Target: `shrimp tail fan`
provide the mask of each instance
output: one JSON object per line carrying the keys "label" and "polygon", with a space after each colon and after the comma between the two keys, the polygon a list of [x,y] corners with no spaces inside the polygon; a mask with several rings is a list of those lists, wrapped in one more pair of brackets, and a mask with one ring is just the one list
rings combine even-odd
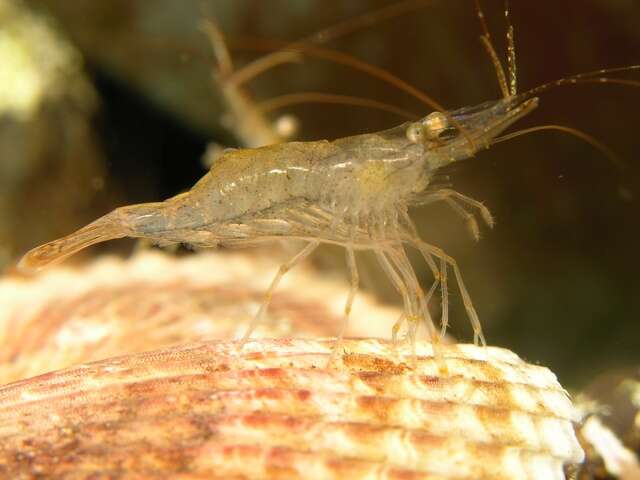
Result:
{"label": "shrimp tail fan", "polygon": [[118,223],[113,221],[112,212],[100,218],[75,232],[37,247],[25,254],[18,264],[18,268],[24,272],[32,272],[37,271],[45,267],[59,262],[83,249],[95,244],[127,236],[127,232],[125,228],[118,226]]}

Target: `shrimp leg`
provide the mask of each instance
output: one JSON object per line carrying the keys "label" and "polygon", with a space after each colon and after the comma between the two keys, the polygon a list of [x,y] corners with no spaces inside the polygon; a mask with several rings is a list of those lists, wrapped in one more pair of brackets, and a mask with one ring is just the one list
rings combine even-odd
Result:
{"label": "shrimp leg", "polygon": [[[380,265],[385,273],[392,283],[395,288],[402,297],[404,306],[404,312],[397,320],[392,328],[392,341],[395,349],[397,345],[397,335],[399,330],[404,322],[416,317],[417,313],[414,306],[411,301],[408,288],[390,261],[384,249],[378,246],[373,250]],[[374,227],[375,220],[369,224],[369,235],[372,239],[377,240],[375,243],[382,243],[382,236],[378,229]]]}
{"label": "shrimp leg", "polygon": [[[480,202],[451,189],[443,189],[428,194],[425,198],[422,204],[427,204],[439,201],[444,201],[457,213],[464,219],[474,239],[479,240],[480,236],[480,231],[475,216],[467,210],[464,206],[478,209],[485,223],[491,228],[496,224],[492,215],[486,206]],[[462,207],[460,203],[466,204]]]}
{"label": "shrimp leg", "polygon": [[411,301],[408,288],[389,260],[383,249],[377,247],[374,252],[379,263],[394,286],[403,299],[404,308],[404,312],[398,319],[392,328],[392,341],[395,348],[397,345],[397,335],[399,330],[404,322],[413,317],[417,316]]}
{"label": "shrimp leg", "polygon": [[349,319],[356,293],[357,293],[359,284],[359,277],[355,257],[355,253],[353,247],[350,245],[346,247],[346,255],[350,276],[350,287],[346,303],[344,309],[344,315],[340,331],[331,353],[328,363],[328,365],[331,365],[335,359],[337,353],[341,347],[345,332],[347,328]]}
{"label": "shrimp leg", "polygon": [[[445,261],[440,258],[440,270],[436,265],[432,256],[427,250],[419,250],[425,261],[431,270],[434,277],[434,282],[426,298],[427,304],[439,284],[441,291],[441,337],[443,337],[448,325],[449,307],[449,299],[447,273],[447,266]],[[400,214],[400,219],[403,223],[404,228],[409,231],[410,237],[420,239],[417,230],[407,211],[403,210]]]}
{"label": "shrimp leg", "polygon": [[308,256],[319,246],[320,242],[318,241],[314,241],[309,243],[299,252],[287,262],[280,266],[276,275],[272,281],[265,295],[262,305],[246,331],[240,342],[239,348],[241,349],[248,340],[255,329],[262,321],[268,307],[271,301],[274,292],[284,275],[296,265]]}
{"label": "shrimp leg", "polygon": [[412,245],[420,251],[423,255],[427,254],[431,254],[452,267],[460,290],[463,302],[471,323],[474,333],[474,345],[479,343],[483,346],[487,345],[477,313],[472,303],[470,296],[462,279],[461,273],[456,261],[439,248],[428,244],[417,237],[412,236],[408,239],[408,243]]}
{"label": "shrimp leg", "polygon": [[[440,341],[435,333],[436,331],[427,305],[426,298],[408,258],[401,243],[397,248],[392,249],[389,253],[392,263],[396,265],[397,269],[405,280],[405,282],[415,294],[419,314],[418,319],[423,319],[427,328],[428,333],[434,343]],[[414,322],[410,336],[412,343],[415,339],[419,322]]]}
{"label": "shrimp leg", "polygon": [[446,366],[442,361],[441,353],[438,348],[439,340],[425,301],[424,296],[403,248],[391,248],[384,251],[376,251],[383,266],[402,293],[410,307],[398,320],[393,328],[394,347],[397,334],[397,330],[404,320],[408,321],[409,327],[407,334],[412,350],[412,362],[415,366],[417,358],[415,348],[419,319],[424,319],[428,331],[432,341],[433,353],[439,368],[442,372],[446,372]]}
{"label": "shrimp leg", "polygon": [[[387,222],[382,218],[375,220],[372,230],[375,234],[373,238],[387,245],[385,232],[383,225],[389,223],[391,228],[390,233],[397,237],[397,242],[394,241],[391,245],[376,251],[379,261],[405,300],[405,307],[406,315],[400,318],[393,328],[394,345],[397,335],[397,331],[401,324],[398,322],[406,320],[409,325],[407,334],[411,344],[414,349],[420,319],[424,319],[429,333],[434,343],[434,349],[438,340],[428,308],[425,297],[405,252],[400,239],[395,218],[391,217]],[[429,293],[432,294],[434,287]],[[413,356],[415,361],[415,350]]]}
{"label": "shrimp leg", "polygon": [[[435,336],[435,328],[428,307],[429,302],[439,283],[441,278],[441,274],[432,258],[426,258],[428,264],[431,269],[434,276],[434,281],[429,291],[425,297],[409,260],[403,247],[400,235],[401,228],[400,223],[403,218],[402,211],[399,215],[396,213],[390,217],[390,231],[393,235],[394,239],[397,244],[394,255],[399,268],[401,271],[405,272],[405,276],[411,284],[418,297],[420,304],[422,318],[424,319],[431,338],[434,343],[440,340]],[[446,291],[446,281],[443,285],[445,293]],[[403,213],[407,214],[406,208]]]}

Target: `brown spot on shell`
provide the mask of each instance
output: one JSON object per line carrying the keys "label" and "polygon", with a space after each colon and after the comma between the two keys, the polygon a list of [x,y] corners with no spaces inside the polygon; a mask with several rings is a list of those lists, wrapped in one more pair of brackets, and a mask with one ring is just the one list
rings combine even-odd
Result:
{"label": "brown spot on shell", "polygon": [[374,371],[389,374],[401,374],[411,369],[407,364],[403,363],[399,364],[393,360],[375,356],[355,354],[346,354],[342,356],[342,361],[346,367],[351,370]]}

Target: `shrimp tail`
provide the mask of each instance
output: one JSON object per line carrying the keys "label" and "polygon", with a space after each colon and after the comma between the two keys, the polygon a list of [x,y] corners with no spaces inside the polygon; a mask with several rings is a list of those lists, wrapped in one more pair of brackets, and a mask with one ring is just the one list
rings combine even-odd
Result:
{"label": "shrimp tail", "polygon": [[125,226],[114,220],[113,211],[86,226],[71,234],[37,247],[25,254],[18,264],[18,268],[22,271],[27,272],[37,271],[45,267],[59,262],[85,248],[97,243],[124,237],[130,234]]}

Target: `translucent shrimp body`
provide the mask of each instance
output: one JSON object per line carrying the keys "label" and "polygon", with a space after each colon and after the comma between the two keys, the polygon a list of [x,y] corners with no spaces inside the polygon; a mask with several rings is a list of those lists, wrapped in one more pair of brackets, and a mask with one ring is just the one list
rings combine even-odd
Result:
{"label": "translucent shrimp body", "polygon": [[[181,242],[210,247],[222,244],[245,245],[276,238],[295,238],[309,241],[304,250],[282,267],[267,295],[264,306],[253,326],[260,320],[273,290],[284,273],[321,243],[336,243],[346,247],[353,283],[347,313],[357,286],[357,273],[353,249],[372,249],[404,300],[405,314],[394,330],[394,335],[402,322],[409,321],[409,335],[415,337],[418,320],[425,319],[432,336],[435,331],[426,307],[429,295],[423,294],[404,250],[406,244],[421,250],[446,295],[446,264],[454,268],[477,339],[483,339],[479,323],[454,261],[439,249],[426,244],[418,238],[407,212],[408,206],[446,199],[459,213],[470,216],[466,207],[478,207],[486,221],[491,223],[491,216],[479,203],[450,190],[429,190],[430,179],[440,167],[472,156],[515,121],[535,108],[538,99],[510,98],[445,113],[435,112],[417,122],[409,122],[388,130],[327,141],[285,143],[253,149],[230,150],[218,158],[210,170],[191,190],[163,202],[134,205],[119,208],[72,234],[31,250],[19,263],[24,270],[35,270],[61,260],[87,246],[114,238],[129,237],[145,238],[160,242]],[[447,324],[446,296],[443,300],[443,332]],[[441,268],[436,267],[432,256],[441,260]]]}

